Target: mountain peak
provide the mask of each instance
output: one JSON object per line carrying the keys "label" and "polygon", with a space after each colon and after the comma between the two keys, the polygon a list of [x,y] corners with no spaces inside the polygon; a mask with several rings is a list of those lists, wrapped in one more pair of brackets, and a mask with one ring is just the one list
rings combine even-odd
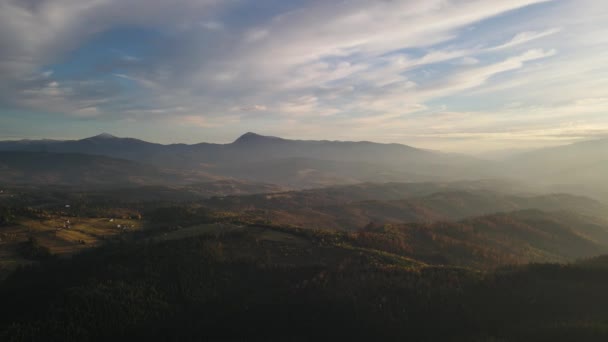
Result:
{"label": "mountain peak", "polygon": [[253,143],[267,141],[271,141],[284,140],[282,139],[277,137],[271,136],[266,136],[251,132],[247,132],[234,141],[233,144],[249,143]]}
{"label": "mountain peak", "polygon": [[115,136],[105,132],[100,134],[99,134],[88,139],[113,139],[118,138]]}

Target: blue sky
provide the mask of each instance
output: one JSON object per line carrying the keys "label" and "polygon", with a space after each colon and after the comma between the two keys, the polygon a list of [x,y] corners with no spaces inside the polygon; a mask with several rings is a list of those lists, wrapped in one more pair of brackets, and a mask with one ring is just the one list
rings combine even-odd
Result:
{"label": "blue sky", "polygon": [[473,153],[514,148],[532,148],[608,136],[608,3],[604,0],[490,0],[360,1],[199,0],[0,0],[0,139],[39,138],[76,139],[106,131],[119,136],[130,136],[163,143],[228,142],[247,131],[299,139],[366,140],[403,143],[426,148]]}

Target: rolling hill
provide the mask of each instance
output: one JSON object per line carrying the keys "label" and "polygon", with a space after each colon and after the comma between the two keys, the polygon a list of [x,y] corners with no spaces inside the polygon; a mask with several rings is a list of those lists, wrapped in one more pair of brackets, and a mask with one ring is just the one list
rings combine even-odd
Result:
{"label": "rolling hill", "polygon": [[211,209],[244,213],[266,219],[278,224],[285,224],[309,228],[319,228],[345,230],[356,230],[372,222],[377,224],[411,222],[428,222],[465,219],[466,217],[521,210],[534,209],[549,211],[568,211],[594,217],[606,218],[607,208],[603,203],[589,198],[564,194],[534,195],[520,195],[487,190],[486,183],[465,183],[446,184],[422,183],[398,183],[358,185],[309,190],[242,196],[216,197],[203,202],[202,205]]}
{"label": "rolling hill", "polygon": [[508,264],[521,264],[545,262],[566,262],[578,259],[596,256],[608,252],[608,221],[567,212],[546,212],[538,210],[522,210],[468,218],[460,221],[443,221],[431,223],[420,223],[377,225],[371,225],[358,232],[357,238],[362,246],[379,249],[431,263],[442,263],[480,268]]}
{"label": "rolling hill", "polygon": [[[539,264],[484,271],[458,267],[434,266],[377,249],[358,247],[345,242],[343,236],[319,232],[286,230],[253,226],[233,229],[222,234],[206,234],[193,237],[166,238],[140,243],[123,242],[87,252],[66,260],[52,259],[14,273],[0,285],[0,299],[8,310],[0,311],[0,339],[7,341],[102,341],[118,336],[132,340],[207,340],[226,341],[260,339],[267,341],[300,340],[334,340],[367,341],[377,339],[388,341],[408,339],[423,341],[604,341],[608,336],[605,329],[608,277],[606,258],[596,258],[573,264]],[[539,213],[519,213],[518,222]],[[402,234],[415,235],[412,228],[397,228]],[[471,229],[493,230],[488,224]],[[476,233],[459,230],[455,235]],[[486,257],[480,249],[474,256]],[[499,218],[484,218],[490,223]],[[441,227],[429,227],[440,233]],[[567,230],[559,237],[568,238]],[[446,242],[439,238],[436,245]]]}
{"label": "rolling hill", "polygon": [[[521,195],[515,184],[486,181],[446,183],[370,183],[304,190],[233,196],[229,195],[274,188],[226,180],[216,182],[171,186],[135,186],[94,191],[26,186],[0,194],[0,300],[6,310],[0,310],[0,341],[104,341],[119,336],[135,340],[249,340],[252,335],[263,340],[334,340],[507,341],[605,340],[607,269],[605,256],[573,264],[574,260],[608,253],[608,226],[604,204],[587,198],[569,195]],[[131,165],[133,174],[144,164],[98,156],[85,156],[76,165],[105,164],[100,177]],[[50,158],[65,157],[66,162],[83,155],[33,152],[8,152],[31,158],[11,162],[32,173],[40,166],[30,157]],[[150,167],[148,177],[155,177],[158,170]],[[557,264],[520,264],[561,261]]]}

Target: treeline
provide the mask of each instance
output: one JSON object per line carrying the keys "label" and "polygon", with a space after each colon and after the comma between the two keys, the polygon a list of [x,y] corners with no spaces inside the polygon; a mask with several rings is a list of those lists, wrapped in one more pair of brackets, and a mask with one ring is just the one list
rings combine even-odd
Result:
{"label": "treeline", "polygon": [[[355,251],[332,263],[312,265],[274,263],[260,255],[229,253],[223,246],[238,245],[255,237],[241,233],[153,243],[127,243],[110,245],[78,255],[70,260],[56,259],[16,271],[0,287],[0,300],[4,308],[0,312],[0,341],[96,341],[119,340],[180,341],[232,341],[259,340],[270,341],[348,340],[479,341],[605,341],[608,336],[608,296],[604,295],[608,284],[608,267],[599,267],[606,259],[578,265],[532,265],[484,273],[461,268],[436,267],[405,268],[389,264],[366,263]],[[274,248],[272,243],[263,248]]]}
{"label": "treeline", "polygon": [[559,212],[544,212],[536,210],[525,210],[470,218],[456,222],[410,223],[406,224],[377,224],[371,223],[359,231],[346,235],[351,243],[358,246],[376,249],[411,257],[433,264],[445,264],[481,268],[494,268],[501,265],[514,264],[526,264],[532,262],[564,262],[608,253],[608,231],[605,226],[583,217]]}
{"label": "treeline", "polygon": [[45,210],[28,207],[17,207],[8,205],[0,206],[0,227],[17,223],[19,217],[22,217],[38,219],[43,219],[51,217],[53,214],[52,212]]}

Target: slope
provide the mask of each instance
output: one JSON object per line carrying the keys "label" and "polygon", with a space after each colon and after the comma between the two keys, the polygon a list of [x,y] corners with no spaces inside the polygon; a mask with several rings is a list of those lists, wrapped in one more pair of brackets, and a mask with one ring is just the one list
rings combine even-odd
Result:
{"label": "slope", "polygon": [[538,210],[525,210],[470,218],[456,222],[413,223],[407,224],[369,225],[355,234],[358,244],[370,248],[380,248],[389,252],[414,258],[425,262],[476,267],[481,268],[507,264],[520,264],[544,262],[563,262],[600,255],[608,252],[608,222],[587,216],[562,212],[545,212]]}

